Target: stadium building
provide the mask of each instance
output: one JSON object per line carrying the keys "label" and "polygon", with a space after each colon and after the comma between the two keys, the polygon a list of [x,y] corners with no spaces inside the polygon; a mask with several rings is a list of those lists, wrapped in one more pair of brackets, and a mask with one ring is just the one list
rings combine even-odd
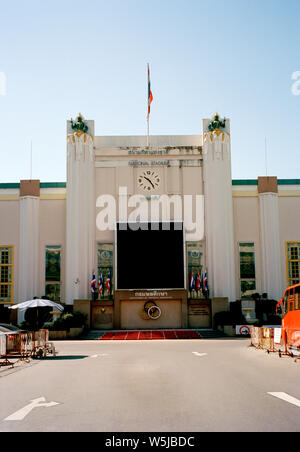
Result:
{"label": "stadium building", "polygon": [[26,180],[16,184],[0,184],[0,303],[6,306],[42,296],[74,307],[88,315],[89,326],[94,329],[211,328],[215,312],[227,310],[230,302],[253,299],[254,293],[279,301],[286,286],[300,281],[300,180],[279,180],[275,177],[259,177],[255,180],[232,180],[230,119],[221,119],[216,113],[213,118],[203,120],[202,135],[182,136],[151,136],[149,143],[146,136],[95,136],[94,121],[86,121],[80,114],[75,121],[67,121],[67,182],[42,183],[38,180]]}

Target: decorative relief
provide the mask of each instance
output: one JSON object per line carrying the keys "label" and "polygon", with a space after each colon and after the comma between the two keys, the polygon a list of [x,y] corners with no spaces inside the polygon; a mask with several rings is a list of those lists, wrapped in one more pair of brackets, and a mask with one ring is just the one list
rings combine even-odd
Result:
{"label": "decorative relief", "polygon": [[83,117],[80,112],[76,119],[76,121],[73,121],[73,119],[71,119],[71,127],[75,134],[76,134],[79,136],[81,136],[83,134],[87,134],[89,129],[87,124],[85,122]]}
{"label": "decorative relief", "polygon": [[216,137],[221,139],[221,141],[225,142],[225,137],[231,135],[227,132],[225,132],[226,124],[226,118],[222,121],[219,116],[218,113],[215,113],[210,124],[209,123],[208,128],[209,132],[204,133],[204,142],[208,139],[213,143],[216,138]]}
{"label": "decorative relief", "polygon": [[220,129],[225,129],[226,125],[226,119],[225,117],[223,121],[221,121],[219,116],[216,112],[212,119],[212,122],[209,124],[208,129],[211,132],[217,132],[222,130]]}

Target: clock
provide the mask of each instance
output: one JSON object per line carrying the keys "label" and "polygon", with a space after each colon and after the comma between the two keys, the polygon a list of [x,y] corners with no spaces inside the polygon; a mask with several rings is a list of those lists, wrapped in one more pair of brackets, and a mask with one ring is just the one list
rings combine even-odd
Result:
{"label": "clock", "polygon": [[138,176],[138,186],[146,192],[151,192],[158,189],[160,186],[161,179],[160,175],[156,172],[152,170],[146,170]]}

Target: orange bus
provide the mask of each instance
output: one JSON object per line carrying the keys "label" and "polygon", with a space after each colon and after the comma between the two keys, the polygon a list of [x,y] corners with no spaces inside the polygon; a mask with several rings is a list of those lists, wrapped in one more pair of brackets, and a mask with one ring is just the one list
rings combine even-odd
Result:
{"label": "orange bus", "polygon": [[286,349],[292,354],[300,354],[300,284],[298,284],[293,286],[286,289],[283,299],[278,302],[277,307],[277,311],[278,313],[281,307],[282,322],[282,335]]}

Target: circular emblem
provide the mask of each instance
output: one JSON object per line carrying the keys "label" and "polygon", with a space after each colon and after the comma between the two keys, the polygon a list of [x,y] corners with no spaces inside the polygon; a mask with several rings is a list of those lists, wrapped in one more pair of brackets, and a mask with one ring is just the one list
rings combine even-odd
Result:
{"label": "circular emblem", "polygon": [[148,316],[149,316],[151,320],[157,320],[161,317],[162,313],[161,309],[156,305],[157,306],[150,307],[148,310]]}
{"label": "circular emblem", "polygon": [[141,313],[141,317],[145,320],[157,320],[161,317],[162,313],[162,311],[160,307],[153,301],[149,300],[151,301],[147,301],[144,305],[144,308],[142,312]]}

